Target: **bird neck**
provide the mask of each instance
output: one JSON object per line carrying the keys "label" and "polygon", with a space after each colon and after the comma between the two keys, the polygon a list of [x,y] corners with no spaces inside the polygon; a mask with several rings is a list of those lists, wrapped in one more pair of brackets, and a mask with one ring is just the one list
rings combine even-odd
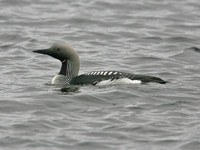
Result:
{"label": "bird neck", "polygon": [[67,77],[66,78],[68,81],[69,82],[75,77],[78,75],[77,68],[78,65],[78,69],[79,71],[79,65],[76,64],[76,63],[68,59],[64,59],[66,60],[62,61],[62,65],[60,70],[59,75],[63,75]]}

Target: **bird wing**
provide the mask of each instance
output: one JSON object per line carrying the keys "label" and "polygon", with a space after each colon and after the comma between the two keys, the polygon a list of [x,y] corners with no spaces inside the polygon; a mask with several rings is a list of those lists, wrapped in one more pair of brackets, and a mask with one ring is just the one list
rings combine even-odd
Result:
{"label": "bird wing", "polygon": [[85,74],[80,75],[72,79],[73,80],[69,83],[76,85],[86,85],[90,84],[91,85],[95,85],[102,81],[107,80],[113,81],[114,80],[125,78],[127,78],[131,80],[138,80],[142,82],[143,83],[154,82],[162,84],[164,84],[167,82],[157,77],[142,75],[137,75],[129,73],[120,72],[116,71],[93,71]]}

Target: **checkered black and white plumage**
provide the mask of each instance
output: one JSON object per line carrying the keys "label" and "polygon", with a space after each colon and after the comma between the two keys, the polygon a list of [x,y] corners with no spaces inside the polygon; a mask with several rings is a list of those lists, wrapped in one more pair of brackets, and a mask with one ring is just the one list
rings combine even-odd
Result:
{"label": "checkered black and white plumage", "polygon": [[86,85],[90,84],[92,85],[96,85],[106,80],[108,81],[108,80],[113,83],[116,81],[116,82],[122,79],[127,79],[131,82],[132,81],[139,81],[141,83],[155,82],[163,84],[167,83],[165,81],[157,77],[141,75],[137,75],[129,73],[120,72],[116,71],[93,71],[85,74],[80,75],[76,77],[71,80],[70,84],[79,85]]}

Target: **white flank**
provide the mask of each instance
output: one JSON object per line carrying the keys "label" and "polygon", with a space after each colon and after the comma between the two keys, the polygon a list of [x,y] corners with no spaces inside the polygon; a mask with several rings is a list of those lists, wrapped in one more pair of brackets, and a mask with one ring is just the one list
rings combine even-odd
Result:
{"label": "white flank", "polygon": [[143,83],[139,80],[132,80],[127,78],[123,78],[121,79],[116,79],[111,81],[111,79],[102,81],[96,84],[100,86],[109,85],[113,85],[128,84],[139,84]]}

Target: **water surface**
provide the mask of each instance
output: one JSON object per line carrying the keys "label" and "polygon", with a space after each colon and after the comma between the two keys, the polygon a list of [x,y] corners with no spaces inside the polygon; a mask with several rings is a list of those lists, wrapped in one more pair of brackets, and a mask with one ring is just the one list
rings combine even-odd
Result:
{"label": "water surface", "polygon": [[[199,51],[200,31],[200,17],[199,12],[200,2],[196,0],[168,1],[146,0],[134,1],[113,0],[101,1],[97,0],[91,1],[87,0],[79,1],[68,0],[46,1],[42,0],[32,1],[28,0],[16,1],[0,0],[0,7],[0,81],[0,118],[1,122],[0,129],[0,149],[78,149],[83,150],[106,149],[110,150],[115,149],[157,150],[180,149],[200,149],[200,109],[199,99],[200,95],[200,55]],[[74,91],[63,92],[60,87],[52,86],[50,82],[53,76],[59,72],[60,62],[47,56],[34,54],[32,50],[50,47],[54,42],[61,42],[66,43],[73,47],[79,54],[81,62],[80,73],[98,70],[115,70],[157,76],[170,82],[169,84],[163,85],[153,83],[145,85],[124,85],[100,87],[88,86],[80,87]]]}

